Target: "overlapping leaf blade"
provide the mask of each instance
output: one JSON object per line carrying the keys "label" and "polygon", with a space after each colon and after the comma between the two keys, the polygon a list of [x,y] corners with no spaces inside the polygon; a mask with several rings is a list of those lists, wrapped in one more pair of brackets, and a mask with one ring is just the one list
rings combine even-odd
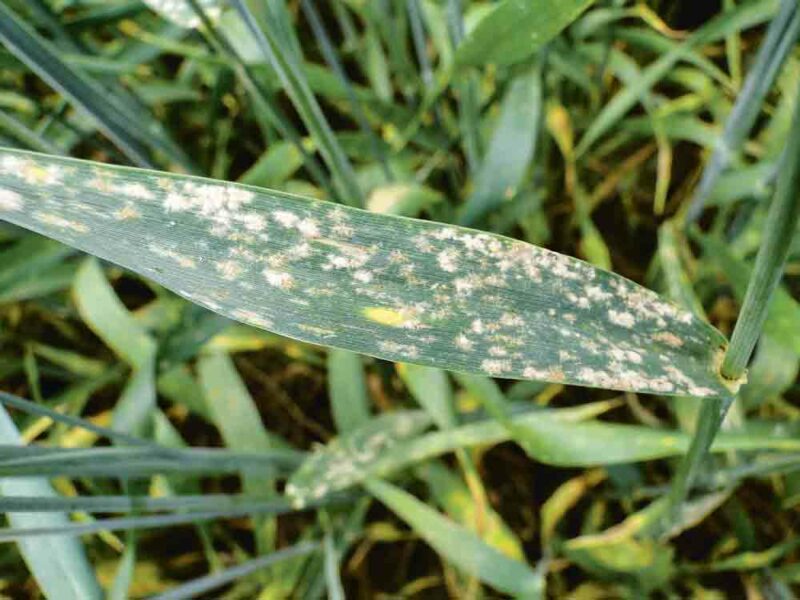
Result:
{"label": "overlapping leaf blade", "polygon": [[530,56],[559,33],[582,13],[595,0],[560,0],[556,2],[549,0],[505,0],[496,5],[492,12],[484,18],[459,47],[456,58],[459,63],[466,65],[477,65],[491,63],[505,65],[520,61]]}
{"label": "overlapping leaf blade", "polygon": [[202,306],[243,322],[309,342],[351,350],[394,361],[509,378],[534,379],[641,392],[699,396],[728,396],[731,391],[720,381],[715,364],[726,340],[714,328],[634,283],[573,258],[504,237],[448,225],[372,213],[306,198],[213,180],[113,166],[4,149],[0,153],[0,218],[49,236],[143,274]]}

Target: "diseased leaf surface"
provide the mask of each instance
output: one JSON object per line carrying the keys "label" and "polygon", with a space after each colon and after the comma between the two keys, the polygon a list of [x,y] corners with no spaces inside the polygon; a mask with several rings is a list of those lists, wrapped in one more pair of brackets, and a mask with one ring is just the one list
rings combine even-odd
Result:
{"label": "diseased leaf surface", "polygon": [[[183,27],[190,28],[201,26],[201,19],[188,0],[142,0],[146,5],[165,18]],[[223,4],[220,0],[197,0],[198,6],[206,13],[209,18],[214,19],[218,18],[222,12]]]}
{"label": "diseased leaf surface", "polygon": [[576,259],[509,238],[450,225],[379,214],[287,194],[213,180],[120,167],[11,150],[0,150],[0,217],[99,256],[147,276],[204,307],[237,320],[304,341],[346,349],[394,361],[423,364],[450,370],[661,394],[716,396],[731,393],[717,378],[715,363],[725,340],[714,328],[633,282]]}

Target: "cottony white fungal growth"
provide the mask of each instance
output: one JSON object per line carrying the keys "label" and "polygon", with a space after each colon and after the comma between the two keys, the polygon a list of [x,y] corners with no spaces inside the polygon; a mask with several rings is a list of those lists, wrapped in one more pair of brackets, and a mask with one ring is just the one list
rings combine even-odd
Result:
{"label": "cottony white fungal growth", "polygon": [[22,196],[18,193],[8,189],[0,188],[0,211],[17,211],[23,209],[24,204]]}
{"label": "cottony white fungal growth", "polygon": [[413,437],[427,428],[430,424],[430,418],[424,413],[417,411],[399,411],[378,416],[370,420],[366,425],[332,441],[324,446],[318,447],[293,475],[285,488],[286,493],[295,508],[301,508],[307,505],[310,501],[319,499],[332,492],[345,489],[362,480],[379,457],[401,441]]}

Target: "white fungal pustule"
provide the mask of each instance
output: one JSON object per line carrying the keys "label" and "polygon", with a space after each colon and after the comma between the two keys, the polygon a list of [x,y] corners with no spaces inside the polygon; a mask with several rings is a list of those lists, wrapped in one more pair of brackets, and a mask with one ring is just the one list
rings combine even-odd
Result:
{"label": "white fungal pustule", "polygon": [[192,199],[183,194],[177,192],[171,191],[166,196],[163,203],[164,207],[167,212],[184,212],[190,210],[192,207]]}
{"label": "white fungal pustule", "polygon": [[631,313],[624,311],[618,311],[611,308],[608,312],[609,321],[614,324],[627,328],[631,328],[635,325],[636,321],[635,317]]}
{"label": "white fungal pustule", "polygon": [[262,271],[262,273],[265,279],[271,286],[287,290],[292,288],[294,284],[294,279],[290,273],[282,271],[278,271],[267,268]]}
{"label": "white fungal pustule", "polygon": [[114,220],[123,221],[127,221],[141,218],[141,213],[137,207],[131,202],[126,202],[124,206],[120,208],[113,213]]}
{"label": "white fungal pustule", "polygon": [[65,230],[69,230],[76,233],[88,233],[90,230],[88,226],[83,223],[54,214],[38,211],[33,214],[33,218],[41,223]]}
{"label": "white fungal pustule", "polygon": [[296,226],[297,230],[306,238],[316,238],[320,236],[320,231],[318,223],[312,219],[307,218],[298,222]]}
{"label": "white fungal pustule", "polygon": [[458,270],[458,256],[455,250],[451,248],[448,248],[438,253],[437,260],[439,267],[444,271],[450,273],[454,272]]}
{"label": "white fungal pustule", "polygon": [[18,211],[23,209],[24,205],[23,197],[18,193],[12,190],[0,188],[0,211]]}
{"label": "white fungal pustule", "polygon": [[664,331],[652,334],[652,339],[661,342],[670,346],[674,348],[679,348],[684,344],[683,340],[679,337],[671,332]]}
{"label": "white fungal pustule", "polygon": [[122,195],[142,200],[151,200],[155,198],[155,196],[153,192],[142,184],[137,182],[130,182],[120,185],[117,191]]}
{"label": "white fungal pustule", "polygon": [[216,262],[215,266],[216,269],[224,279],[231,281],[237,279],[242,273],[244,269],[241,264],[233,260],[224,260]]}
{"label": "white fungal pustule", "polygon": [[481,364],[481,369],[492,376],[499,376],[509,372],[512,370],[512,363],[510,360],[496,359],[484,359]]}
{"label": "white fungal pustule", "polygon": [[39,186],[44,185],[50,186],[60,184],[64,175],[63,169],[56,165],[50,165],[44,166],[32,161],[23,163],[21,172],[19,173],[26,183]]}
{"label": "white fungal pustule", "polygon": [[273,219],[279,223],[282,227],[287,228],[291,228],[300,220],[298,216],[294,213],[289,211],[283,210],[277,210],[272,213]]}
{"label": "white fungal pustule", "polygon": [[469,339],[466,334],[461,334],[456,337],[455,342],[456,347],[464,351],[469,352],[473,350],[474,346],[474,342]]}

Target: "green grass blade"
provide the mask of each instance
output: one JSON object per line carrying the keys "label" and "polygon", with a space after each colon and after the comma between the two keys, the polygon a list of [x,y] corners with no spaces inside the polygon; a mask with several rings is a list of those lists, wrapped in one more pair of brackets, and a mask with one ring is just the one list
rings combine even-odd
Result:
{"label": "green grass blade", "polygon": [[505,523],[500,515],[489,505],[478,503],[469,487],[463,480],[440,461],[431,461],[415,469],[415,475],[425,482],[437,504],[449,515],[461,524],[476,533],[488,544],[507,556],[524,561],[524,553],[522,544],[510,527]]}
{"label": "green grass blade", "polygon": [[191,165],[182,152],[166,139],[157,121],[149,120],[143,124],[141,110],[133,114],[127,105],[97,82],[66,64],[59,56],[58,51],[43,39],[4,4],[0,1],[0,40],[21,60],[74,104],[93,118],[106,136],[113,141],[134,164],[146,167],[153,166],[147,148],[152,146],[163,152],[168,157],[191,171]]}
{"label": "green grass blade", "polygon": [[295,545],[243,563],[220,572],[201,577],[176,587],[164,593],[151,597],[151,600],[183,600],[196,597],[213,591],[230,583],[289,559],[307,555],[319,550],[319,544],[314,542],[302,542]]}
{"label": "green grass blade", "polygon": [[397,370],[406,386],[420,406],[427,412],[439,429],[446,429],[454,426],[456,422],[454,400],[451,385],[447,373],[441,370],[422,366],[407,364],[401,364],[397,366]]}
{"label": "green grass blade", "polygon": [[174,511],[208,511],[274,504],[275,500],[261,499],[246,495],[213,494],[164,497],[136,496],[107,496],[63,497],[31,496],[16,495],[0,497],[0,511],[7,512],[15,511],[36,513],[49,512],[73,512],[78,511],[108,513],[136,513]]}
{"label": "green grass blade", "polygon": [[[185,453],[173,455],[140,456],[128,453],[116,454],[98,451],[76,454],[64,450],[54,455],[22,457],[0,463],[0,474],[4,477],[25,477],[31,475],[77,477],[110,477],[145,478],[155,474],[181,474],[198,477],[206,474],[221,473],[230,474],[248,470],[291,470],[298,465],[297,456],[278,451],[263,452],[258,454],[247,454],[209,451]],[[126,460],[126,464],[119,464],[118,460]]]}
{"label": "green grass blade", "polygon": [[[579,412],[561,409],[557,411],[536,411],[531,414],[513,417],[513,425],[528,428],[537,438],[539,450],[535,458],[545,463],[568,467],[586,467],[647,461],[683,455],[687,450],[691,440],[684,432],[653,429],[594,421],[583,422],[587,417]],[[508,429],[494,420],[486,420],[445,431],[430,433],[397,445],[376,457],[375,461],[345,483],[352,485],[360,482],[364,476],[388,476],[416,464],[466,447],[487,446],[506,442],[512,439]],[[745,433],[741,434],[721,433],[712,446],[712,451],[723,453],[730,450],[796,452],[800,446],[796,440],[789,438],[777,438],[772,434]],[[330,463],[317,458],[318,463],[330,468]],[[305,478],[313,480],[308,471]]]}
{"label": "green grass blade", "polygon": [[507,65],[524,60],[533,54],[575,20],[595,0],[560,0],[556,3],[549,0],[530,0],[523,2],[516,0],[505,0],[495,5],[491,13],[484,17],[459,47],[456,56],[457,63],[463,65],[483,65],[489,63]]}
{"label": "green grass blade", "polygon": [[759,0],[740,4],[734,9],[714,18],[693,34],[679,46],[662,56],[642,70],[641,77],[634,83],[626,87],[614,96],[600,111],[584,134],[575,150],[576,156],[581,157],[601,137],[617,124],[653,86],[671,72],[675,65],[690,54],[694,53],[699,46],[722,39],[731,33],[755,26],[771,18],[777,6],[777,0]]}
{"label": "green grass blade", "polygon": [[246,506],[239,508],[223,510],[201,511],[185,513],[101,519],[85,523],[74,522],[62,525],[10,528],[0,529],[0,544],[60,535],[75,537],[107,531],[122,531],[140,529],[160,528],[197,523],[219,519],[235,519],[247,517],[253,514],[264,515],[277,515],[295,512],[286,502],[276,501],[272,505]]}
{"label": "green grass blade", "polygon": [[103,427],[82,419],[56,411],[0,390],[0,403],[34,415],[45,416],[57,422],[72,426],[81,428],[113,441],[123,444],[139,446],[153,446],[152,442],[143,439],[126,433]]}
{"label": "green grass blade", "polygon": [[541,70],[536,68],[513,79],[502,103],[500,115],[488,149],[475,179],[475,189],[465,202],[458,220],[460,225],[473,226],[482,218],[515,195],[533,158],[542,118],[542,93]]}
{"label": "green grass blade", "polygon": [[278,37],[279,31],[273,32],[270,26],[261,27],[243,0],[233,0],[234,7],[257,42],[261,51],[275,70],[292,102],[309,131],[313,136],[326,163],[333,174],[335,183],[342,202],[356,206],[363,206],[363,197],[352,167],[327,121],[323,112],[310,88],[293,49],[286,48]]}
{"label": "green grass blade", "polygon": [[484,582],[499,590],[521,598],[533,598],[538,597],[543,586],[541,576],[521,561],[510,558],[484,542],[475,534],[453,522],[403,490],[376,479],[364,483],[368,491],[410,525],[413,530],[447,560],[470,574],[476,576]]}
{"label": "green grass blade", "polygon": [[116,295],[95,259],[86,259],[74,283],[74,298],[79,312],[85,323],[118,355],[135,368],[140,368],[152,361],[156,351],[156,343],[133,317]]}
{"label": "green grass blade", "polygon": [[[764,227],[761,244],[739,317],[721,367],[722,375],[732,381],[738,381],[743,377],[755,346],[761,335],[769,313],[770,301],[781,280],[800,217],[800,102],[796,109],[793,123],[790,131],[777,186]],[[731,404],[730,400],[714,399],[701,405],[697,429],[688,453],[675,476],[668,498],[671,518],[687,495],[697,471],[721,425]]]}
{"label": "green grass blade", "polygon": [[79,312],[86,323],[103,341],[132,366],[133,372],[114,410],[113,425],[115,430],[139,434],[145,433],[156,403],[155,365],[156,343],[140,326],[119,300],[95,259],[87,259],[77,273],[73,286],[74,298]]}
{"label": "green grass blade", "polygon": [[800,218],[800,103],[798,103],[789,135],[775,192],[763,230],[761,243],[742,307],[722,368],[722,375],[734,380],[742,376],[762,331],[769,312],[770,301],[782,278]]}
{"label": "green grass blade", "polygon": [[226,446],[236,451],[261,452],[269,450],[274,446],[262,423],[260,415],[253,399],[246,388],[229,356],[218,351],[200,358],[197,367],[200,381],[212,419],[219,429]]}
{"label": "green grass blade", "polygon": [[15,138],[29,149],[35,151],[51,154],[64,154],[64,152],[56,145],[30,128],[18,119],[4,111],[0,110],[0,131],[4,131]]}
{"label": "green grass blade", "polygon": [[125,266],[220,314],[304,341],[346,349],[399,362],[410,362],[454,371],[673,395],[726,396],[731,392],[717,376],[716,361],[725,340],[714,328],[630,281],[571,258],[518,241],[453,226],[367,212],[300,197],[211,180],[125,168],[4,149],[0,153],[0,217]]}
{"label": "green grass blade", "polygon": [[302,0],[301,6],[316,38],[325,61],[334,73],[344,89],[353,114],[360,129],[367,138],[373,155],[378,159],[386,181],[392,181],[394,178],[384,145],[377,137],[374,131],[369,125],[361,103],[358,99],[352,84],[341,63],[323,21],[315,7],[315,2],[308,0]]}
{"label": "green grass blade", "polygon": [[126,600],[129,596],[129,592],[133,579],[137,556],[136,531],[132,530],[126,534],[125,549],[122,556],[119,561],[112,585],[107,595],[107,600]]}
{"label": "green grass blade", "polygon": [[795,0],[783,0],[780,11],[771,22],[766,37],[759,50],[752,68],[730,114],[726,119],[725,130],[719,138],[700,181],[693,194],[686,215],[686,222],[691,223],[697,220],[720,176],[728,166],[747,137],[761,112],[763,103],[790,52],[794,48],[800,32],[800,10]]}
{"label": "green grass blade", "polygon": [[531,457],[543,459],[547,452],[548,440],[543,440],[539,438],[536,431],[516,423],[512,417],[508,401],[495,381],[488,378],[465,374],[461,374],[456,376],[459,383],[472,395],[478,398],[486,410],[495,420],[506,428],[510,437],[516,441]]}
{"label": "green grass blade", "polygon": [[343,588],[339,574],[340,568],[338,554],[332,534],[326,534],[324,541],[324,561],[326,585],[329,600],[345,600],[346,596]]}
{"label": "green grass blade", "polygon": [[317,500],[331,493],[351,486],[364,480],[367,476],[368,470],[382,454],[402,440],[411,437],[427,428],[431,422],[430,418],[420,411],[402,411],[381,415],[372,419],[360,427],[336,438],[310,455],[292,475],[286,486],[286,494],[296,507],[306,506],[310,501]]}
{"label": "green grass blade", "polygon": [[328,353],[327,363],[328,371],[328,388],[334,422],[339,433],[347,433],[367,423],[370,418],[370,401],[366,383],[362,358],[358,355],[345,350],[331,349]]}
{"label": "green grass blade", "polygon": [[[763,333],[783,348],[783,350],[800,357],[800,340],[796,334],[800,325],[800,305],[787,288],[779,285],[774,291],[769,304],[767,318],[763,327]],[[710,234],[698,238],[703,247],[705,256],[709,258],[715,270],[729,282],[737,301],[743,304],[749,284],[754,272],[753,266],[737,258],[731,246]]]}
{"label": "green grass blade", "polygon": [[[482,149],[482,142],[479,129],[480,111],[480,103],[478,97],[478,74],[473,72],[469,72],[458,75],[454,85],[458,100],[458,114],[465,157],[470,172],[476,173],[481,163]],[[464,35],[464,27],[461,0],[447,0],[446,9],[447,22],[452,48],[457,49],[463,41]]]}
{"label": "green grass blade", "polygon": [[[79,600],[100,599],[102,594],[82,546],[78,540],[56,536],[47,538],[18,540],[19,550],[45,596],[50,599]],[[0,497],[26,495],[56,500],[57,495],[48,482],[42,478],[0,478]],[[60,512],[44,514],[4,510],[10,526],[17,528],[38,527],[60,527],[69,523],[68,517]],[[4,409],[0,406],[0,439],[3,443],[18,445],[22,443],[16,427]]]}
{"label": "green grass blade", "polygon": [[[258,409],[229,356],[221,351],[201,357],[197,366],[200,381],[213,421],[219,429],[226,446],[231,449],[246,452],[267,453],[275,445],[262,423]],[[267,494],[274,492],[273,471],[265,469],[245,469],[242,473],[244,491],[253,494]],[[263,552],[274,548],[274,522],[261,522],[257,519],[254,525],[259,550]]]}

